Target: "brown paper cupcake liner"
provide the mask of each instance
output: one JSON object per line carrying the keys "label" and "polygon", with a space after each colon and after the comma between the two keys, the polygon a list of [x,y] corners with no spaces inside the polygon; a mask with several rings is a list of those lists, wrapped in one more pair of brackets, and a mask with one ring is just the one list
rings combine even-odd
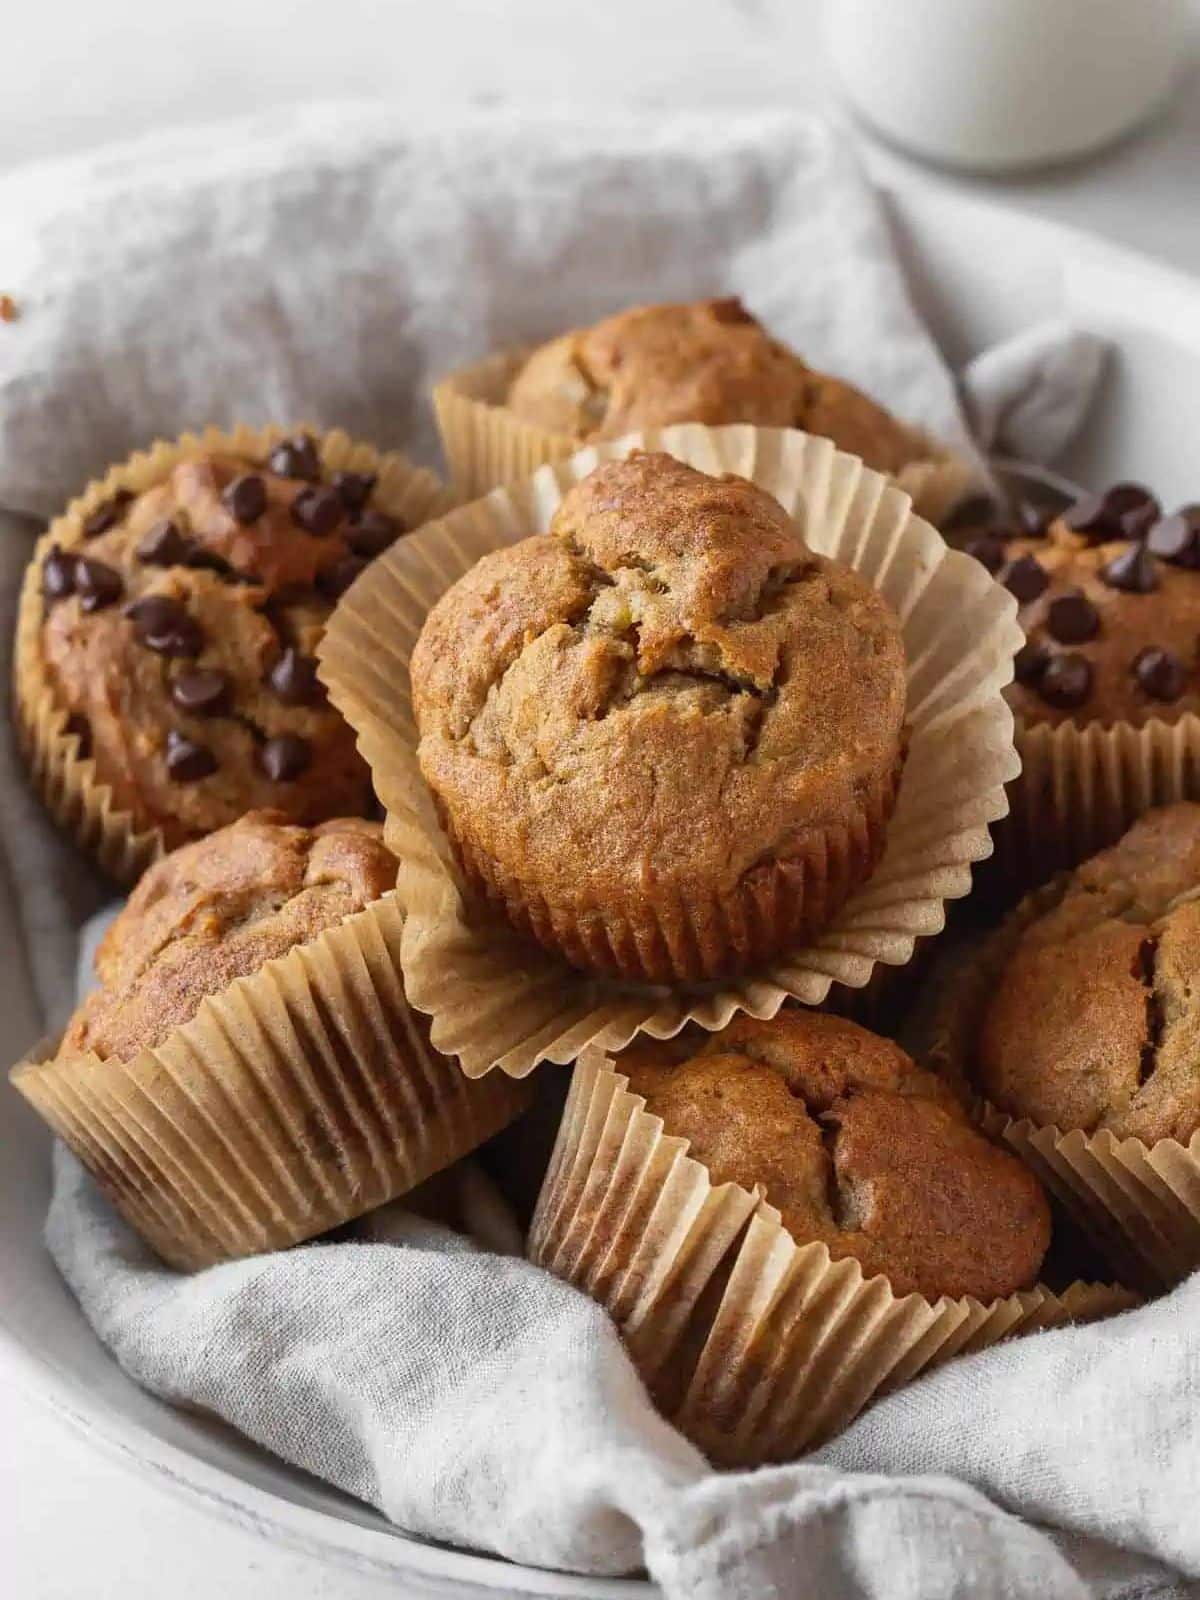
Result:
{"label": "brown paper cupcake liner", "polygon": [[[407,537],[376,562],[340,607],[319,649],[332,700],[352,724],[388,814],[387,839],[403,863],[398,885],[406,916],[403,956],[409,1001],[432,1016],[432,1041],[475,1076],[495,1065],[521,1076],[542,1059],[571,1062],[589,1042],[618,1051],[639,1031],[668,1038],[690,1021],[714,1031],[740,1010],[768,1018],[790,997],[818,1005],[835,982],[860,989],[878,964],[905,965],[917,938],[941,931],[945,901],[969,892],[972,864],[991,854],[988,825],[1004,812],[1003,784],[1018,770],[1003,691],[1020,638],[1013,600],[969,557],[950,551],[932,527],[911,515],[907,497],[827,441],[784,430],[683,425],[591,448],[509,490],[498,490]],[[544,953],[480,902],[466,900],[451,847],[419,771],[408,668],[411,651],[430,607],[483,553],[546,528],[565,491],[603,461],[646,447],[666,450],[708,473],[740,472],[804,517],[810,545],[853,566],[886,597],[901,621],[907,653],[909,750],[881,861],[820,934],[763,969],[727,983],[670,990],[616,984],[584,976]]]}
{"label": "brown paper cupcake liner", "polygon": [[1137,1298],[1119,1287],[1077,1283],[1059,1295],[1043,1285],[992,1302],[895,1294],[884,1276],[865,1278],[855,1259],[833,1260],[823,1243],[798,1244],[760,1194],[731,1183],[713,1185],[706,1170],[628,1088],[628,1080],[597,1052],[577,1062],[564,1119],[528,1239],[529,1258],[590,1294],[612,1315],[643,1377],[665,1414],[718,1465],[747,1467],[792,1459],[844,1429],[870,1402],[956,1354],[979,1350],[1010,1336],[1127,1309]]}
{"label": "brown paper cupcake liner", "polygon": [[760,965],[775,952],[820,931],[834,916],[854,887],[868,879],[883,850],[903,761],[865,797],[861,812],[850,825],[822,830],[790,854],[786,862],[767,863],[729,893],[658,905],[641,896],[624,907],[580,914],[579,908],[514,877],[442,814],[442,820],[468,891],[501,907],[509,923],[554,956],[563,956],[575,967],[634,982],[665,983],[694,982]]}
{"label": "brown paper cupcake liner", "polygon": [[[58,702],[45,673],[40,644],[44,612],[40,575],[44,558],[55,543],[69,550],[83,545],[82,524],[91,511],[122,488],[137,495],[161,482],[181,460],[214,450],[262,461],[277,442],[298,429],[274,426],[258,429],[240,426],[228,432],[212,427],[171,442],[160,441],[113,467],[101,478],[91,482],[38,541],[21,590],[14,653],[14,711],[19,741],[37,791],[57,822],[117,881],[131,884],[165,849],[160,828],[114,803],[110,787],[100,780],[94,759],[82,756],[79,737],[68,729],[68,710]],[[322,463],[331,470],[370,472],[379,477],[375,495],[379,507],[413,527],[448,510],[456,501],[432,473],[414,466],[398,453],[383,454],[370,445],[354,442],[341,430],[324,433],[306,427],[317,441]]]}
{"label": "brown paper cupcake liner", "polygon": [[188,1270],[309,1239],[404,1193],[482,1143],[514,1119],[528,1103],[528,1088],[498,1074],[475,1084],[429,1046],[427,1023],[407,1006],[400,975],[401,911],[394,892],[202,1003],[196,1015],[159,1045],[127,1060],[39,1054],[14,1068],[13,1083],[88,1167],[111,1200],[169,1264]]}
{"label": "brown paper cupcake liner", "polygon": [[973,1082],[973,1035],[987,998],[1022,931],[1061,899],[1067,880],[1065,875],[1029,895],[993,935],[934,983],[928,1053],[929,1065],[967,1090],[975,1099],[979,1121],[990,1136],[1008,1145],[1032,1168],[1123,1280],[1151,1293],[1174,1285],[1200,1266],[1200,1129],[1187,1144],[1168,1138],[1149,1145],[1137,1138],[1119,1138],[1110,1132],[1064,1131],[1011,1116],[982,1097]]}
{"label": "brown paper cupcake liner", "polygon": [[[525,423],[506,408],[505,402],[511,382],[531,352],[531,347],[495,355],[445,377],[433,389],[433,402],[445,456],[456,489],[464,499],[474,499],[531,475],[540,466],[566,459],[582,447],[582,440]],[[905,465],[892,481],[912,499],[914,512],[937,526],[977,483],[977,474],[969,462],[927,438],[928,457]]]}
{"label": "brown paper cupcake liner", "polygon": [[1016,745],[1022,761],[1021,775],[1009,786],[1010,814],[995,830],[996,859],[989,873],[996,885],[1003,885],[1009,900],[1116,842],[1136,819],[1150,809],[1181,800],[1200,800],[1200,718],[1188,713],[1172,724],[1157,719],[1138,727],[1123,722],[1112,726],[1016,725]]}

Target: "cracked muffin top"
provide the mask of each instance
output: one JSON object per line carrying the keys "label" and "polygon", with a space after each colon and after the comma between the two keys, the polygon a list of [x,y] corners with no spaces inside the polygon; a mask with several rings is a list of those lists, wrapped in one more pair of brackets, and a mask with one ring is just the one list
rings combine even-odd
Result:
{"label": "cracked muffin top", "polygon": [[974,1126],[946,1083],[916,1065],[897,1045],[837,1016],[788,1007],[770,1022],[741,1016],[698,1047],[677,1041],[627,1050],[615,1064],[670,1133],[689,1140],[690,1154],[705,1164],[714,1183],[760,1184],[796,1242],[824,1241],[833,1257],[856,1257],[867,1275],[886,1274],[896,1292],[997,1299],[1034,1283],[1050,1240],[1050,1212],[1038,1181],[1014,1156],[991,1143]]}
{"label": "cracked muffin top", "polygon": [[384,844],[380,824],[360,819],[333,819],[310,829],[291,824],[281,811],[249,813],[234,824],[163,857],[144,874],[98,947],[95,969],[99,985],[77,1008],[60,1043],[60,1056],[89,1052],[126,1060],[158,1044],[195,1014],[202,1000],[368,906],[395,886],[397,863]]}
{"label": "cracked muffin top", "polygon": [[512,381],[507,407],[527,423],[581,439],[618,436],[642,428],[689,421],[713,425],[736,423],[795,428],[826,437],[876,470],[894,474],[909,462],[930,457],[929,443],[851,385],[813,370],[767,332],[736,298],[633,308],[589,328],[565,334],[534,351]]}
{"label": "cracked muffin top", "polygon": [[168,848],[232,822],[250,807],[275,807],[302,823],[363,812],[370,802],[370,779],[349,728],[330,705],[316,675],[315,648],[336,599],[368,562],[404,530],[371,504],[374,479],[354,473],[325,474],[315,442],[303,434],[277,443],[265,464],[207,453],[179,462],[164,481],[136,496],[121,492],[85,517],[77,546],[51,546],[41,561],[41,662],[56,702],[65,709],[81,756],[94,758],[98,781],[111,789],[115,808],[133,813],[140,828],[161,828]]}
{"label": "cracked muffin top", "polygon": [[1200,1126],[1200,805],[1184,803],[1149,812],[1115,845],[1085,862],[1066,881],[1061,900],[1031,920],[1030,903],[1018,909],[997,938],[1012,946],[993,986],[978,1039],[975,1064],[981,1089],[1001,1110],[1064,1130],[1108,1131],[1116,1136],[1187,1141]]}
{"label": "cracked muffin top", "polygon": [[881,788],[895,789],[905,706],[905,657],[899,623],[884,600],[855,572],[808,549],[799,527],[773,498],[743,478],[712,478],[665,454],[640,452],[598,468],[565,495],[547,533],[489,553],[445,594],[428,616],[410,662],[421,769],[460,840],[551,900],[586,905],[731,887],[761,863],[789,857],[836,826],[857,827]]}
{"label": "cracked muffin top", "polygon": [[1007,695],[1016,713],[1028,723],[1142,723],[1200,712],[1200,506],[1187,506],[1165,517],[1153,496],[1140,485],[1125,483],[1079,501],[1038,534],[1005,539],[993,531],[967,547],[1015,594],[1027,642],[1015,661],[1015,681]]}

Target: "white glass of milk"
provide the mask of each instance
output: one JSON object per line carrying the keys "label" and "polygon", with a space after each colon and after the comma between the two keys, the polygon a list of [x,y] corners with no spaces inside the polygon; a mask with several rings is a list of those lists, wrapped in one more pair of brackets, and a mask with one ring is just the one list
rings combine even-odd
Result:
{"label": "white glass of milk", "polygon": [[1168,95],[1187,40],[1189,0],[826,0],[827,35],[832,59],[850,103],[866,121],[894,143],[923,158],[982,171],[998,172],[1052,162],[1097,148],[1144,120]]}

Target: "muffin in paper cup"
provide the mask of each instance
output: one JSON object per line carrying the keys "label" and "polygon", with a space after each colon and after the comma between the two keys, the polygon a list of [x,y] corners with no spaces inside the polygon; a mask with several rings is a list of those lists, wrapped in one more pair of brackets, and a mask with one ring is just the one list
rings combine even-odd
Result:
{"label": "muffin in paper cup", "polygon": [[402,912],[393,891],[365,909],[204,1000],[193,1018],[129,1059],[39,1051],[13,1069],[12,1083],[85,1164],[109,1199],[169,1265],[186,1270],[286,1246],[314,1237],[405,1193],[474,1149],[517,1117],[528,1102],[527,1086],[498,1075],[474,1084],[429,1045],[427,1024],[406,1002],[400,971]]}
{"label": "muffin in paper cup", "polygon": [[1010,1115],[981,1095],[974,1074],[974,1040],[989,997],[1024,930],[1060,902],[1071,879],[1065,874],[1027,895],[997,930],[948,960],[932,978],[924,1026],[929,1064],[973,1097],[980,1124],[991,1137],[1007,1145],[1032,1168],[1122,1280],[1150,1293],[1171,1287],[1200,1266],[1200,1129],[1186,1143],[1170,1138],[1147,1143],[1136,1137],[1119,1138],[1110,1131],[1062,1130]]}
{"label": "muffin in paper cup", "polygon": [[577,1063],[558,1139],[529,1234],[529,1258],[587,1293],[609,1311],[660,1410],[718,1466],[749,1467],[792,1459],[844,1429],[870,1402],[955,1355],[980,1350],[1009,1336],[1113,1313],[1137,1302],[1121,1288],[1076,1283],[1059,1295],[1042,1285],[995,1301],[897,1296],[883,1276],[865,1277],[856,1259],[833,1260],[824,1243],[797,1244],[762,1194],[733,1183],[714,1185],[706,1169],[628,1087],[628,1080],[599,1052],[587,1052]]}
{"label": "muffin in paper cup", "polygon": [[[533,348],[526,347],[492,356],[443,378],[433,389],[433,403],[446,459],[455,488],[465,500],[483,496],[496,487],[512,484],[532,474],[539,466],[567,459],[580,449],[581,440],[528,423],[507,409],[504,402],[513,379]],[[977,483],[977,473],[969,462],[929,439],[928,458],[907,463],[893,480],[910,497],[916,513],[937,526]]]}
{"label": "muffin in paper cup", "polygon": [[84,524],[113,500],[134,497],[163,484],[179,464],[215,453],[262,464],[275,446],[301,430],[314,440],[322,470],[375,475],[372,505],[410,528],[445,511],[455,502],[432,473],[415,467],[397,453],[384,454],[338,430],[326,433],[273,426],[257,429],[241,426],[226,432],[213,427],[141,450],[88,485],[38,541],[21,590],[14,654],[14,712],[19,742],[38,792],[58,823],[119,882],[130,883],[172,843],[153,816],[130,804],[119,804],[89,751],[86,731],[75,726],[55,690],[42,649],[42,631],[48,608],[43,589],[43,566],[56,546],[69,558],[84,552],[88,541]]}
{"label": "muffin in paper cup", "polygon": [[[406,915],[403,956],[409,1001],[432,1017],[431,1039],[475,1076],[495,1065],[521,1076],[543,1059],[571,1062],[589,1042],[618,1051],[639,1031],[668,1038],[692,1020],[714,1031],[740,1010],[771,1017],[788,997],[818,1005],[834,982],[861,989],[879,963],[904,966],[918,938],[941,931],[945,901],[969,892],[972,864],[990,854],[989,824],[1004,813],[1004,784],[1017,771],[1004,690],[1019,640],[1011,600],[971,558],[949,551],[935,530],[911,514],[907,497],[827,441],[786,430],[682,425],[596,446],[417,531],[380,558],[339,608],[321,644],[322,671],[334,703],[356,730],[387,815],[387,838],[402,864],[398,887]],[[467,893],[453,851],[418,768],[408,662],[426,615],[439,597],[485,553],[547,527],[566,490],[603,462],[646,448],[665,451],[709,474],[733,472],[750,479],[804,518],[807,544],[859,571],[888,601],[900,619],[908,665],[908,754],[882,857],[873,874],[811,943],[736,981],[675,988],[624,985],[580,974],[533,946]]]}

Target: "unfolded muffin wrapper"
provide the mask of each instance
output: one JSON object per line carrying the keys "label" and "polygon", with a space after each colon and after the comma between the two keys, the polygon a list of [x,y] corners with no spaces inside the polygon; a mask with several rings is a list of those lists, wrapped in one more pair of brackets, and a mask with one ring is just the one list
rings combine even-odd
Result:
{"label": "unfolded muffin wrapper", "polygon": [[972,1045],[987,1000],[1022,931],[1061,899],[1068,879],[1065,875],[1029,895],[999,930],[935,982],[928,1052],[929,1065],[975,1096],[979,1123],[990,1136],[1010,1147],[1039,1177],[1123,1280],[1150,1293],[1171,1287],[1200,1266],[1200,1129],[1187,1144],[1169,1138],[1150,1144],[1133,1137],[1120,1138],[1105,1129],[1092,1134],[1039,1125],[1026,1118],[1014,1118],[982,1097],[974,1084]]}
{"label": "unfolded muffin wrapper", "polygon": [[1128,723],[1078,726],[1016,723],[1016,743],[1022,764],[1021,775],[1009,786],[1010,813],[995,830],[996,856],[991,875],[1010,900],[1117,841],[1136,819],[1152,808],[1182,800],[1200,800],[1200,717],[1188,713],[1172,723],[1155,719],[1139,727]]}
{"label": "unfolded muffin wrapper", "polygon": [[[568,458],[580,448],[580,440],[526,423],[504,406],[510,384],[532,350],[528,348],[497,354],[445,377],[434,387],[433,402],[444,451],[456,490],[467,500],[530,476],[539,466]],[[929,439],[928,458],[909,462],[893,480],[912,499],[915,512],[937,526],[977,483],[977,474],[969,462]]]}
{"label": "unfolded muffin wrapper", "polygon": [[113,1203],[169,1264],[185,1270],[296,1244],[394,1199],[470,1152],[514,1119],[529,1102],[529,1087],[499,1075],[474,1083],[429,1047],[427,1025],[406,1003],[399,966],[403,916],[393,891],[375,903],[203,1001],[195,1017],[129,1061],[39,1053],[15,1067],[12,1082],[81,1159]]}
{"label": "unfolded muffin wrapper", "polygon": [[326,469],[374,473],[379,478],[373,502],[411,528],[446,511],[456,502],[433,473],[414,466],[398,453],[382,453],[369,445],[352,441],[344,432],[272,425],[258,430],[242,425],[228,432],[212,427],[170,442],[160,441],[128,458],[88,484],[39,540],[21,589],[14,654],[14,709],[19,741],[38,793],[59,824],[117,881],[131,884],[165,849],[161,829],[115,804],[110,787],[100,780],[94,760],[81,754],[80,736],[67,730],[68,714],[47,678],[39,645],[45,609],[41,589],[41,564],[54,543],[70,551],[84,546],[82,523],[97,506],[123,488],[137,495],[161,483],[179,462],[215,451],[262,461],[278,441],[301,429],[313,436]]}
{"label": "unfolded muffin wrapper", "polygon": [[1106,1315],[1136,1304],[1136,1297],[1119,1287],[1076,1283],[1060,1295],[1042,1285],[992,1302],[895,1294],[885,1276],[866,1277],[855,1259],[833,1260],[824,1243],[798,1244],[763,1197],[734,1183],[714,1185],[704,1165],[688,1155],[687,1141],[671,1135],[600,1052],[587,1052],[577,1063],[564,1117],[526,1245],[529,1258],[588,1293],[609,1311],[660,1409],[718,1465],[748,1467],[792,1459],[844,1429],[870,1402],[955,1355],[980,1350],[1012,1335]]}
{"label": "unfolded muffin wrapper", "polygon": [[[398,886],[406,917],[402,962],[411,1003],[432,1017],[432,1041],[475,1077],[496,1065],[519,1077],[543,1059],[569,1063],[588,1043],[619,1051],[639,1031],[665,1039],[691,1021],[715,1031],[741,1010],[769,1018],[789,998],[818,1005],[835,982],[861,989],[879,963],[903,966],[918,938],[941,931],[946,900],[969,892],[972,866],[991,852],[988,828],[1005,811],[1004,784],[1017,772],[1010,713],[1002,695],[1020,639],[1013,600],[972,558],[950,551],[931,526],[911,515],[907,497],[828,442],[793,431],[683,425],[594,446],[428,525],[395,546],[366,573],[340,607],[319,648],[331,698],[354,727],[387,814],[387,838],[402,863]],[[598,465],[638,448],[663,449],[709,473],[735,472],[751,479],[803,517],[811,546],[856,568],[892,605],[901,620],[907,655],[909,750],[881,862],[821,933],[763,970],[728,982],[688,988],[623,985],[589,977],[546,954],[465,893],[452,850],[420,773],[407,663],[425,617],[438,598],[486,552],[547,528],[566,490]]]}

